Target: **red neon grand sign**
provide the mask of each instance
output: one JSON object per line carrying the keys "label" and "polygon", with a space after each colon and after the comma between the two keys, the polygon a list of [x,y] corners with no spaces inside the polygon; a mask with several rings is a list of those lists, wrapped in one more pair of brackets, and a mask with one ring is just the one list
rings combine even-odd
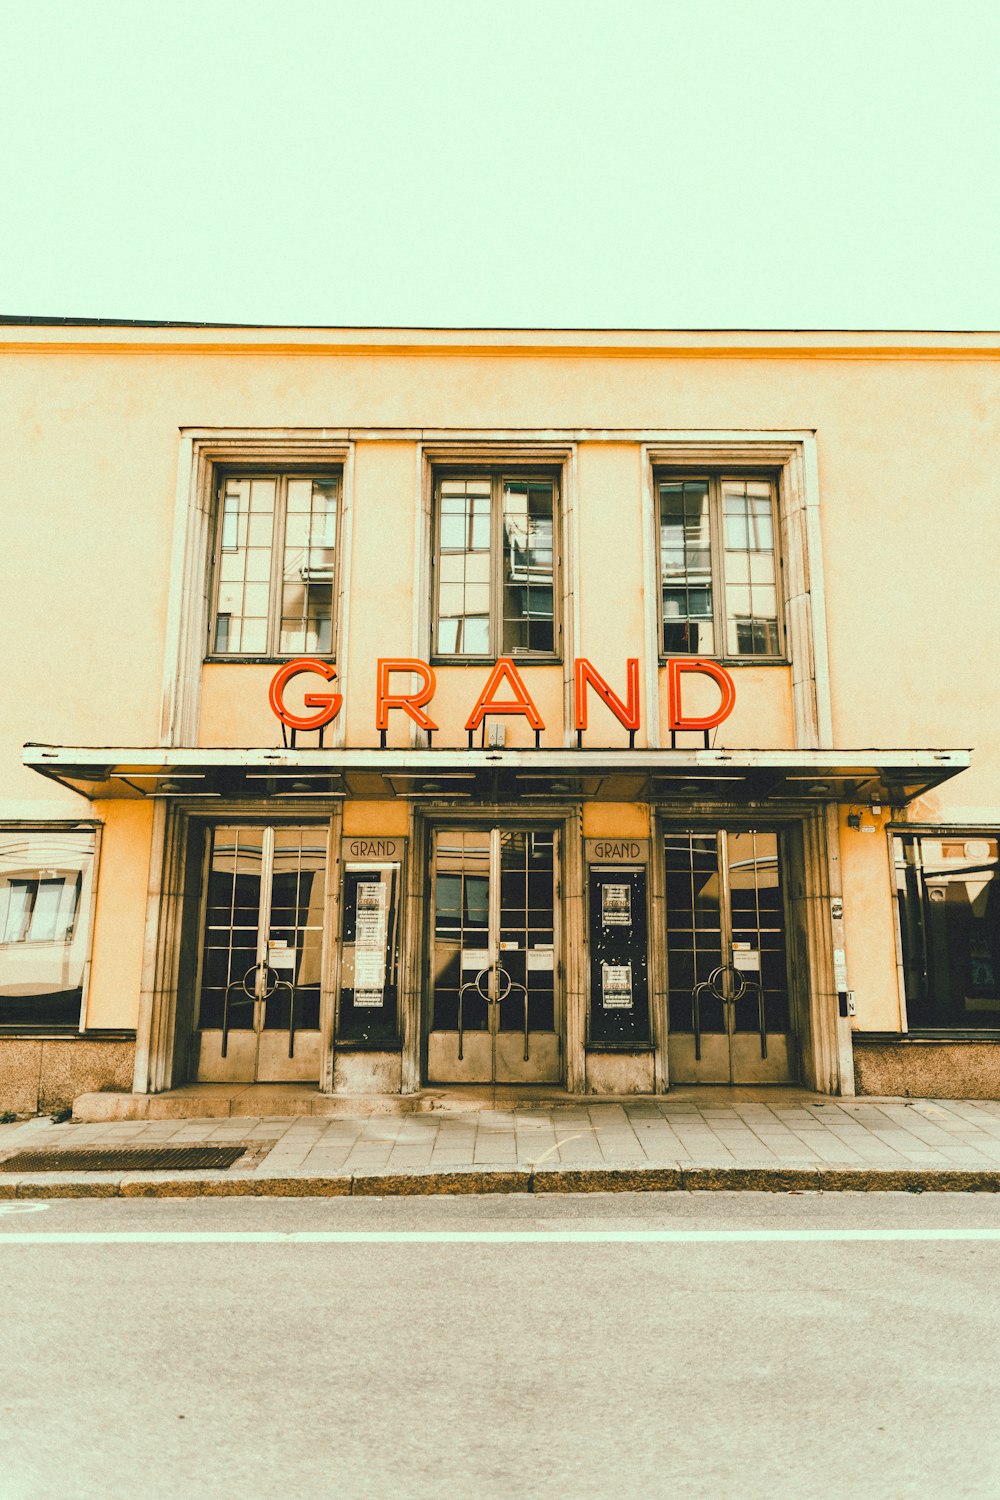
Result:
{"label": "red neon grand sign", "polygon": [[[732,713],[736,696],[734,679],[722,666],[705,658],[686,657],[667,660],[668,697],[668,726],[671,731],[706,731],[723,722]],[[384,658],[377,661],[376,712],[375,726],[380,732],[388,729],[390,712],[401,712],[424,730],[435,732],[439,727],[426,710],[436,692],[436,675],[431,665],[417,658]],[[293,658],[276,672],[269,689],[269,705],[280,722],[291,730],[320,730],[335,719],[344,703],[342,693],[306,691],[303,705],[316,711],[311,714],[294,713],[286,706],[284,692],[295,677],[310,673],[333,685],[337,677],[336,666],[315,658]],[[632,733],[640,728],[639,659],[628,658],[623,699],[587,658],[577,658],[574,664],[574,728],[581,732],[588,728],[590,692]],[[546,726],[513,659],[501,656],[490,671],[463,727],[471,733],[489,716],[522,716],[537,733]],[[693,674],[713,679],[720,691],[720,704],[708,714],[685,715],[682,705],[682,677]],[[402,691],[398,679],[405,674],[418,680]]]}

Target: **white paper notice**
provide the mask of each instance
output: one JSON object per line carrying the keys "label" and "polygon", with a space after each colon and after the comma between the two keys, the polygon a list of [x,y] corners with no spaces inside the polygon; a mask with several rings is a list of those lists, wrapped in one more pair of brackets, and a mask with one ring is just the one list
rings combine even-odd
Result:
{"label": "white paper notice", "polygon": [[381,1008],[384,1003],[386,930],[386,886],[380,882],[360,882],[357,889],[354,986],[354,1005],[360,1008]]}
{"label": "white paper notice", "polygon": [[602,965],[602,1001],[604,1009],[631,1009],[633,1004],[631,964],[621,965],[612,965],[606,963]]}
{"label": "white paper notice", "polygon": [[631,887],[626,884],[602,884],[602,927],[619,926],[632,926],[631,899]]}
{"label": "white paper notice", "polygon": [[760,972],[760,955],[759,950],[753,949],[749,943],[733,942],[733,967],[739,972]]}
{"label": "white paper notice", "polygon": [[527,955],[527,970],[532,971],[554,971],[554,952],[552,948],[536,947],[528,950]]}
{"label": "white paper notice", "polygon": [[489,966],[489,949],[463,949],[461,957],[461,966],[463,970],[474,970],[479,971]]}

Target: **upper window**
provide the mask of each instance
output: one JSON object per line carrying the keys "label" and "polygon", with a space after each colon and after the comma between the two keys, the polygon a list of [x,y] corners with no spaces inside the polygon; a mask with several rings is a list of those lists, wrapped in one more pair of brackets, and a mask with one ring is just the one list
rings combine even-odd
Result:
{"label": "upper window", "polygon": [[784,654],[777,582],[777,521],[775,484],[767,478],[686,475],[657,477],[660,536],[662,650],[665,655],[692,654],[721,657],[776,658]]}
{"label": "upper window", "polygon": [[554,478],[479,473],[439,477],[436,487],[433,653],[440,658],[494,658],[500,655],[554,655],[557,641],[555,548],[557,489]]}
{"label": "upper window", "polygon": [[88,903],[95,840],[93,832],[74,830],[0,830],[0,1024],[23,1026],[79,1026],[89,940]]}
{"label": "upper window", "polygon": [[997,837],[970,832],[965,834],[899,835],[894,837],[895,874],[907,1016],[910,1029],[994,1029],[1000,1027],[1000,864]]}
{"label": "upper window", "polygon": [[209,645],[210,653],[225,656],[277,656],[333,653],[334,608],[341,484],[336,476],[280,475],[229,475],[220,484],[216,550],[215,601]]}

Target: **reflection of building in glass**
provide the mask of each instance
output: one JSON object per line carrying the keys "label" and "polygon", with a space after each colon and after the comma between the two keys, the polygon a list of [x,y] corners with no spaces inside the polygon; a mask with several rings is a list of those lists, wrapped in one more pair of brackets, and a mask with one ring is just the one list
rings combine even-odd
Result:
{"label": "reflection of building in glass", "polygon": [[93,833],[24,832],[0,841],[0,1023],[39,1026],[79,1023],[89,931],[86,910],[82,910],[85,880],[88,892],[94,845]]}
{"label": "reflection of building in glass", "polygon": [[1000,865],[996,838],[946,838],[917,835],[898,836],[894,840],[897,893],[908,1015],[911,1030],[937,1026],[953,1026],[973,1030],[1000,1025]]}

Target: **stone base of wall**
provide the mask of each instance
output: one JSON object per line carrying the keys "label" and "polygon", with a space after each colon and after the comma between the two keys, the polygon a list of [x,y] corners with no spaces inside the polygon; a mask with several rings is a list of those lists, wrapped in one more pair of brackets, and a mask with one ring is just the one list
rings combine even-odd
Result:
{"label": "stone base of wall", "polygon": [[654,1063],[653,1053],[649,1050],[637,1053],[588,1051],[586,1062],[586,1087],[589,1094],[631,1095],[646,1095],[652,1093],[655,1086]]}
{"label": "stone base of wall", "polygon": [[104,1037],[0,1037],[0,1110],[29,1115],[71,1106],[75,1097],[86,1092],[132,1090],[136,1039],[125,1032]]}
{"label": "stone base of wall", "polygon": [[401,1053],[357,1051],[339,1051],[334,1058],[333,1090],[337,1095],[400,1094],[402,1085]]}
{"label": "stone base of wall", "polygon": [[857,1036],[854,1040],[854,1064],[857,1094],[908,1097],[1000,1099],[1000,1042],[943,1041],[918,1039],[867,1041]]}

